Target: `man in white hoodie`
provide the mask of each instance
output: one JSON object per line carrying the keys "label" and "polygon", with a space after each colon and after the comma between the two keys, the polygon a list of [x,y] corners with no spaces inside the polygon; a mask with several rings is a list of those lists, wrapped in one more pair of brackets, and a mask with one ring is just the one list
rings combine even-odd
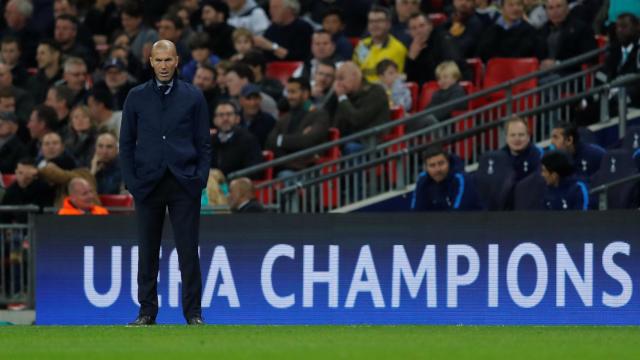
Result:
{"label": "man in white hoodie", "polygon": [[270,26],[270,21],[265,11],[257,4],[255,0],[226,0],[227,3],[230,9],[230,15],[228,20],[228,24],[238,28],[242,27],[248,29],[255,35],[262,35],[266,29]]}

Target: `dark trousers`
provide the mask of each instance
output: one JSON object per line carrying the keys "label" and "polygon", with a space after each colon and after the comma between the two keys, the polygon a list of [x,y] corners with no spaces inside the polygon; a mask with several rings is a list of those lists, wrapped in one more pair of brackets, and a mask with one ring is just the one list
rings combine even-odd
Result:
{"label": "dark trousers", "polygon": [[189,195],[186,191],[177,181],[172,173],[168,169],[166,173],[148,197],[141,200],[136,200],[136,208],[138,227],[139,248],[138,271],[138,298],[140,305],[140,315],[148,315],[155,318],[158,312],[157,279],[159,268],[159,255],[163,225],[166,212],[168,208],[177,250],[181,275],[183,313],[186,319],[201,314],[202,281],[198,254],[199,234],[200,199]]}

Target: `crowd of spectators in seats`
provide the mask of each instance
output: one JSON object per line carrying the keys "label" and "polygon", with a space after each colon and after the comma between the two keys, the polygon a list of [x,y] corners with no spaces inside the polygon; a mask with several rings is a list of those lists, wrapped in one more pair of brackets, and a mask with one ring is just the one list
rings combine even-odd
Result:
{"label": "crowd of spectators in seats", "polygon": [[[473,74],[465,59],[477,57],[485,61],[497,57],[537,57],[543,70],[597,47],[594,34],[607,35],[610,45],[603,73],[610,80],[625,74],[640,72],[640,1],[572,0],[374,0],[352,1],[304,0],[182,0],[146,2],[140,0],[56,1],[11,0],[1,3],[0,38],[0,173],[17,175],[14,184],[6,184],[2,205],[34,203],[42,207],[55,206],[81,213],[99,211],[97,194],[125,194],[117,147],[125,100],[130,90],[153,76],[149,63],[151,45],[160,38],[175,42],[180,62],[179,76],[201,90],[208,104],[213,151],[211,167],[217,186],[203,191],[203,204],[225,204],[226,195],[234,212],[259,211],[249,179],[239,179],[227,186],[224,175],[263,162],[263,150],[269,150],[278,158],[328,141],[330,127],[337,128],[343,138],[389,121],[392,107],[402,107],[407,113],[417,108],[407,83],[421,85],[438,80],[431,108],[466,95],[459,81],[472,79]],[[557,209],[588,207],[581,195],[603,160],[604,150],[581,139],[580,133],[572,123],[555,124],[551,140],[553,152],[546,156],[532,143],[527,120],[515,119],[505,124],[506,146],[479,166],[509,164],[507,183],[498,197],[501,208],[513,209],[521,206],[518,188],[526,180],[547,187],[538,206]],[[475,186],[447,153],[435,151],[425,157],[425,173],[417,183],[414,210],[494,208],[486,202],[482,180]],[[269,64],[296,60],[289,79],[275,79],[268,76]],[[412,124],[411,131],[448,118],[453,111],[467,109],[466,103],[456,107],[443,109],[433,117]],[[314,156],[281,165],[275,171],[286,175],[314,164]],[[343,155],[353,154],[370,145],[352,140],[341,149]],[[640,83],[627,87],[632,106],[640,106]],[[580,69],[578,65],[540,80],[541,84]]]}

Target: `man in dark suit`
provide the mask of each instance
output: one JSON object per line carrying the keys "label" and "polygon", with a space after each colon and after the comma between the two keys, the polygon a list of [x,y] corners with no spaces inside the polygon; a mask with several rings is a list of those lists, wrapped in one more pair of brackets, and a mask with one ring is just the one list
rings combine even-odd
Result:
{"label": "man in dark suit", "polygon": [[129,325],[153,325],[158,311],[157,284],[162,227],[167,207],[170,214],[181,271],[183,313],[189,325],[204,325],[201,315],[202,282],[198,255],[200,199],[202,189],[206,187],[210,161],[210,146],[208,112],[207,105],[201,91],[189,84],[178,79],[176,72],[178,58],[175,45],[166,39],[155,43],[152,48],[150,62],[155,74],[153,79],[132,89],[125,102],[120,137],[120,157],[124,181],[135,200],[138,223],[139,251],[138,284],[139,316]]}
{"label": "man in dark suit", "polygon": [[233,213],[263,213],[266,211],[260,202],[255,199],[255,190],[251,180],[248,178],[244,177],[242,178],[234,179],[229,186],[229,205]]}

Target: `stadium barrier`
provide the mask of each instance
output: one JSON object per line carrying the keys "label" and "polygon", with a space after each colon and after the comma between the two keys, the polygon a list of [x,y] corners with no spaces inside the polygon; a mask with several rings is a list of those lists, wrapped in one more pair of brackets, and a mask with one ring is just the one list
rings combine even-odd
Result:
{"label": "stadium barrier", "polygon": [[[636,211],[553,213],[533,212],[466,214],[357,214],[305,216],[289,215],[209,216],[201,222],[200,256],[203,275],[203,315],[209,324],[429,324],[506,325],[640,325],[640,297],[637,286],[640,277],[639,224]],[[134,318],[138,311],[136,301],[137,255],[135,219],[131,216],[89,217],[62,217],[40,216],[36,219],[37,240],[36,324],[124,324]],[[159,284],[159,323],[182,323],[179,264],[168,224],[161,252]]]}

